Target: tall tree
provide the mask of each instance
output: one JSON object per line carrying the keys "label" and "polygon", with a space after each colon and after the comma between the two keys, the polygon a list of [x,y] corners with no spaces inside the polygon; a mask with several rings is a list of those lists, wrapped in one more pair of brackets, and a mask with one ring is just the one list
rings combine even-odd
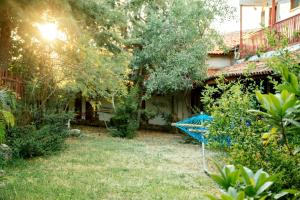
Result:
{"label": "tall tree", "polygon": [[206,75],[206,64],[207,52],[220,40],[216,31],[211,26],[216,19],[226,19],[226,15],[230,16],[231,12],[231,8],[226,3],[226,1],[182,0],[171,0],[169,1],[130,1],[131,4],[138,2],[141,10],[136,9],[131,13],[132,37],[129,42],[134,48],[131,66],[133,70],[133,79],[140,90],[140,94],[139,105],[142,106],[142,99],[149,98],[153,93],[166,94],[191,89],[194,84],[204,79]]}
{"label": "tall tree", "polygon": [[7,3],[6,1],[0,1],[0,48],[0,68],[3,69],[7,69],[9,64],[10,58],[11,38],[12,22],[11,15],[10,11],[11,11],[10,7]]}
{"label": "tall tree", "polygon": [[[49,100],[61,96],[64,90],[69,94],[74,94],[81,92],[87,99],[98,100],[101,98],[110,98],[126,91],[124,84],[124,80],[128,72],[128,65],[129,55],[124,49],[122,42],[122,31],[126,25],[126,17],[124,17],[120,7],[115,1],[107,0],[87,0],[44,1],[32,0],[28,1],[20,0],[3,0],[8,7],[12,8],[12,12],[11,18],[13,22],[13,28],[6,33],[10,36],[5,40],[12,44],[10,50],[14,58],[12,61],[12,70],[16,71],[21,74],[26,82],[27,88],[28,101],[40,104],[50,103]],[[45,41],[38,29],[38,25],[43,25],[49,23],[56,24],[58,29],[66,35],[67,40]],[[4,61],[9,62],[8,57]]]}

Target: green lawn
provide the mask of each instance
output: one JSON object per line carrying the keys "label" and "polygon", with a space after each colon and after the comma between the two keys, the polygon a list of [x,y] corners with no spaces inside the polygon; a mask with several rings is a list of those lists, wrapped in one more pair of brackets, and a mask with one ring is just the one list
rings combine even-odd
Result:
{"label": "green lawn", "polygon": [[[202,172],[199,146],[195,145],[180,143],[181,136],[169,134],[162,134],[151,132],[142,132],[137,139],[127,140],[109,137],[102,130],[89,128],[85,130],[86,136],[82,138],[68,139],[66,150],[56,155],[19,162],[13,167],[6,168],[7,176],[7,181],[6,186],[0,189],[0,199],[7,200],[11,199],[16,200],[40,200],[45,199],[50,200],[83,199],[81,200],[97,199],[204,199],[203,193],[213,193],[217,191],[216,187],[212,181]],[[209,157],[214,157],[214,152],[208,152]]]}

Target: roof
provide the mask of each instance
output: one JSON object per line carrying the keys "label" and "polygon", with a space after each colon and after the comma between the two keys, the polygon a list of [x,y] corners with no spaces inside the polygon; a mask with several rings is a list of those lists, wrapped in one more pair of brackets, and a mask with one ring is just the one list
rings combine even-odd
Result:
{"label": "roof", "polygon": [[268,68],[264,62],[246,62],[244,63],[239,64],[231,65],[233,66],[223,68],[214,73],[210,73],[208,74],[208,78],[205,80],[209,80],[214,79],[220,76],[220,75],[224,75],[226,77],[236,77],[241,76],[248,73],[249,74],[253,76],[258,75],[268,75],[273,73],[272,69]]}
{"label": "roof", "polygon": [[[223,40],[224,42],[225,48],[229,48],[227,49],[231,50],[238,46],[240,42],[240,33],[238,32],[230,32],[232,33],[228,33],[223,36]],[[217,54],[215,55],[225,54],[225,49],[219,46],[216,46],[213,50],[208,53],[211,54]]]}

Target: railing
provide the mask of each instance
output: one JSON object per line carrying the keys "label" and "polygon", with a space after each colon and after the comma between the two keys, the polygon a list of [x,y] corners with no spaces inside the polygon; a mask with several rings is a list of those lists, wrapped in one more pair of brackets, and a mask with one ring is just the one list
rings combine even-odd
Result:
{"label": "railing", "polygon": [[23,95],[24,85],[21,79],[17,76],[11,72],[10,72],[7,70],[0,69],[0,87],[2,88],[6,88],[11,90],[15,92],[18,98],[22,97]]}
{"label": "railing", "polygon": [[273,49],[270,45],[270,41],[268,41],[267,32],[274,33],[276,39],[283,39],[283,38],[287,39],[288,44],[294,44],[300,42],[300,14],[294,16],[278,22],[276,23],[271,27],[269,27],[265,29],[260,30],[251,34],[250,33],[248,37],[244,37],[241,46],[241,57],[244,57],[249,55],[253,55],[259,52],[259,51],[262,52],[267,51]]}

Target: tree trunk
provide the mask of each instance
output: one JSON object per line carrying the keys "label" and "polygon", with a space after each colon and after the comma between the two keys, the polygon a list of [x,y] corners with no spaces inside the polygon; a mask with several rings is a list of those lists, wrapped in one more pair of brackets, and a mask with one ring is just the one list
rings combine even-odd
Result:
{"label": "tree trunk", "polygon": [[11,34],[12,24],[11,19],[9,13],[9,8],[6,8],[8,7],[1,5],[5,8],[1,8],[0,11],[0,68],[3,69],[7,69],[10,62],[10,58],[11,42]]}
{"label": "tree trunk", "polygon": [[144,69],[142,66],[139,71],[139,74],[137,82],[138,88],[138,100],[137,98],[138,105],[137,112],[138,110],[137,117],[137,121],[140,127],[141,123],[141,117],[143,106],[144,87]]}

